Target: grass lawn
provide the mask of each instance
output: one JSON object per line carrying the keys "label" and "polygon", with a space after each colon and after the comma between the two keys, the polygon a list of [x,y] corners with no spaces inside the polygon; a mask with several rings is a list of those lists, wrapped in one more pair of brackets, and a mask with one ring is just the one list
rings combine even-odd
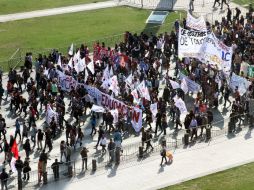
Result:
{"label": "grass lawn", "polygon": [[237,167],[224,171],[213,174],[207,176],[184,182],[178,185],[170,186],[163,189],[161,190],[253,190],[254,188],[254,163],[250,163],[250,164],[243,165],[239,167]]}
{"label": "grass lawn", "polygon": [[251,2],[254,6],[254,1],[252,0],[234,0],[232,1],[243,6],[247,8],[248,8],[248,7]]}
{"label": "grass lawn", "polygon": [[0,15],[5,14],[21,12],[36,10],[41,9],[45,9],[58,7],[65,6],[80,4],[89,3],[94,3],[103,1],[107,1],[105,0],[0,0]]}
{"label": "grass lawn", "polygon": [[[94,11],[84,12],[54,16],[30,19],[10,22],[4,23],[0,23],[0,52],[1,50],[0,61],[8,59],[17,48],[23,49],[23,51],[40,52],[44,49],[60,48],[65,53],[67,48],[72,42],[78,44],[85,43],[105,38],[107,36],[112,36],[118,34],[114,39],[110,38],[102,40],[107,44],[112,45],[116,42],[123,39],[123,35],[119,35],[127,30],[130,31],[141,31],[155,25],[146,25],[145,22],[151,11],[126,7],[119,7],[115,8],[111,8],[98,10]],[[176,18],[179,18],[179,13],[171,12],[164,23],[163,27],[161,27],[159,32],[170,31],[172,24]],[[88,44],[92,46],[92,43]]]}

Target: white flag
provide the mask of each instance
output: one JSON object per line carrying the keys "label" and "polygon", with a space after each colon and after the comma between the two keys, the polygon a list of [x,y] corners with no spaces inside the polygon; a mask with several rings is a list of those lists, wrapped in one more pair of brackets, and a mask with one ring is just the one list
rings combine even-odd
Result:
{"label": "white flag", "polygon": [[61,56],[60,54],[58,58],[57,65],[60,65],[58,66],[62,67],[61,60]]}
{"label": "white flag", "polygon": [[133,77],[131,73],[125,80],[125,83],[132,89],[134,87],[133,84]]}
{"label": "white flag", "polygon": [[112,90],[113,94],[114,93],[117,97],[120,90],[119,85],[118,87],[118,82],[117,77],[115,74],[114,76],[110,78],[109,82],[110,86],[109,89]]}
{"label": "white flag", "polygon": [[87,69],[85,67],[85,73],[84,82],[86,83],[88,76],[89,75]]}
{"label": "white flag", "polygon": [[181,88],[184,92],[185,94],[188,93],[188,86],[185,78],[183,78],[181,82]]}
{"label": "white flag", "polygon": [[74,67],[77,73],[81,72],[86,68],[85,59],[84,57],[83,59],[79,59],[78,63],[77,64],[76,63]]}
{"label": "white flag", "polygon": [[184,101],[180,98],[176,99],[175,100],[175,106],[178,107],[181,113],[182,114],[187,112],[187,109]]}
{"label": "white flag", "polygon": [[71,57],[68,63],[68,66],[71,68],[73,68],[73,57]]}
{"label": "white flag", "polygon": [[145,86],[145,81],[142,81],[138,86],[137,88],[141,96],[142,98],[143,96],[146,100],[150,101],[150,97],[148,88]]}
{"label": "white flag", "polygon": [[176,82],[172,80],[170,80],[170,83],[173,89],[181,88],[180,87],[180,85]]}
{"label": "white flag", "polygon": [[87,66],[87,67],[90,71],[93,75],[95,73],[94,64],[92,60]]}
{"label": "white flag", "polygon": [[110,76],[109,68],[108,65],[107,66],[103,72],[102,82],[106,81],[104,80],[109,80]]}
{"label": "white flag", "polygon": [[110,77],[112,77],[114,75],[113,70],[113,66],[111,66],[110,71]]}
{"label": "white flag", "polygon": [[155,103],[150,105],[150,110],[152,114],[152,118],[154,122],[156,119],[156,114],[158,113],[157,104],[158,103]]}
{"label": "white flag", "polygon": [[68,54],[71,56],[73,55],[73,43],[72,43],[69,50]]}
{"label": "white flag", "polygon": [[73,61],[74,61],[74,65],[77,64],[80,58],[80,50],[78,50],[78,52],[74,54]]}
{"label": "white flag", "polygon": [[118,122],[118,110],[116,109],[112,110],[110,110],[110,112],[114,119],[113,122],[114,124]]}
{"label": "white flag", "polygon": [[136,89],[134,89],[131,93],[134,99],[134,103],[139,104],[139,98],[138,93]]}

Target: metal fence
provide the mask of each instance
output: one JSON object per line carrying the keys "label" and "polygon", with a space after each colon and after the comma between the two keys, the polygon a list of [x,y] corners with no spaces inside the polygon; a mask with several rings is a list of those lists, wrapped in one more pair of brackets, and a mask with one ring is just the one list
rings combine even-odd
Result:
{"label": "metal fence", "polygon": [[[120,164],[122,165],[126,164],[130,162],[136,162],[140,160],[144,160],[148,157],[153,155],[157,155],[161,151],[161,147],[163,140],[166,145],[167,149],[172,150],[178,149],[188,145],[184,136],[187,132],[183,129],[164,136],[158,137],[151,139],[151,143],[153,147],[153,150],[146,151],[144,146],[147,143],[142,144],[142,142],[136,143],[131,144],[123,147],[120,156]],[[204,143],[213,139],[217,137],[226,135],[230,136],[234,136],[234,134],[239,132],[242,128],[247,127],[252,123],[249,119],[248,115],[237,115],[236,117],[224,119],[220,121],[214,122],[212,125],[214,129],[207,127],[208,125],[198,127],[198,137],[194,141],[190,141],[189,143],[192,147],[196,143]],[[85,171],[82,168],[82,159],[77,159],[72,161],[68,164],[64,163],[60,165],[59,170],[59,180],[70,178],[80,175]],[[109,151],[104,152],[106,153],[97,152],[92,155],[88,157],[88,169],[91,171],[93,167],[92,160],[95,160],[96,164],[96,170],[102,170],[108,167],[113,167],[111,166],[115,164],[110,161]],[[38,184],[38,171],[36,170],[30,172],[30,180],[27,182],[23,182],[22,186],[26,189],[38,187],[38,186],[43,184]],[[53,172],[52,167],[48,166],[45,171],[47,178],[47,184],[55,181]],[[8,185],[9,189],[16,188],[18,183],[17,177],[10,177],[8,181]],[[204,127],[204,131],[203,135],[199,135],[201,131],[201,127]],[[233,126],[229,124],[234,120],[236,124]],[[225,126],[223,128],[219,129],[221,126]],[[189,139],[191,135],[190,132]]]}

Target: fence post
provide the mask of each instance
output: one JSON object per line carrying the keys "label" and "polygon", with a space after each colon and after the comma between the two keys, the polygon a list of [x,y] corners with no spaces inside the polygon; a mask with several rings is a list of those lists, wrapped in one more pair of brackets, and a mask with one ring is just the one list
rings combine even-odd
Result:
{"label": "fence post", "polygon": [[75,161],[74,162],[74,166],[73,164],[74,170],[74,176],[76,176],[76,172]]}
{"label": "fence post", "polygon": [[21,173],[22,169],[18,169],[18,190],[22,190],[22,178]]}

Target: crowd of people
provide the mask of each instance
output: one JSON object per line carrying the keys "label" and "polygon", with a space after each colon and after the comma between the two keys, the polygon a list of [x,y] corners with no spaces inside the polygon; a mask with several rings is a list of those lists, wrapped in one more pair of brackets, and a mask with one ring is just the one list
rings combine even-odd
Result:
{"label": "crowd of people", "polygon": [[[97,100],[91,97],[84,87],[80,86],[74,87],[68,92],[61,89],[58,79],[58,70],[71,77],[80,83],[96,87],[101,91],[110,95],[130,106],[134,105],[142,109],[144,121],[140,132],[142,145],[146,144],[146,151],[153,151],[152,138],[161,134],[166,135],[169,128],[174,128],[177,132],[181,126],[190,136],[191,141],[203,135],[204,128],[213,124],[213,112],[222,103],[235,118],[234,123],[242,120],[242,115],[249,112],[249,100],[254,97],[254,84],[252,83],[245,94],[241,96],[238,89],[232,90],[228,84],[227,77],[223,72],[202,63],[196,59],[186,58],[178,59],[178,31],[180,26],[187,28],[185,18],[181,23],[176,19],[173,31],[158,35],[142,33],[138,34],[129,32],[125,33],[123,41],[112,47],[107,47],[104,43],[97,42],[91,51],[84,43],[70,54],[64,55],[54,49],[49,55],[40,55],[34,59],[32,53],[26,53],[24,68],[19,72],[13,68],[9,70],[7,87],[0,85],[0,105],[3,101],[8,103],[9,109],[17,118],[15,124],[15,135],[6,136],[9,127],[2,115],[0,115],[0,138],[3,142],[0,148],[4,153],[4,164],[11,164],[13,153],[12,148],[16,142],[21,145],[25,152],[25,157],[17,157],[16,168],[24,173],[23,180],[29,180],[29,173],[31,169],[29,162],[31,152],[36,148],[40,153],[38,165],[39,183],[45,176],[49,153],[54,149],[60,149],[60,163],[57,158],[51,166],[55,179],[59,179],[59,168],[65,157],[65,162],[70,164],[73,160],[73,155],[77,147],[81,147],[80,156],[82,160],[82,169],[88,169],[88,158],[89,150],[84,144],[84,140],[98,134],[95,148],[101,147],[103,153],[108,152],[111,163],[119,164],[119,160],[115,159],[120,155],[124,133],[134,133],[131,126],[131,112],[126,115],[119,113],[116,124],[109,109],[100,115],[90,110]],[[250,6],[249,12],[246,17],[236,10],[236,16],[229,12],[221,21],[217,21],[213,24],[208,22],[206,27],[228,46],[233,46],[232,72],[248,78],[247,73],[240,68],[245,62],[249,65],[254,65],[254,23],[253,10]],[[180,81],[179,77],[180,73],[199,84],[201,88],[189,108],[189,112],[182,121],[180,109],[173,103],[176,95],[184,100],[186,99],[186,94],[181,88],[173,89],[170,81]],[[107,67],[117,76],[119,87],[119,93],[117,94],[103,85],[103,72]],[[145,98],[139,93],[140,100],[136,102],[131,92],[131,88],[135,89],[144,80],[149,91],[150,101]],[[37,126],[37,121],[44,119],[49,105],[58,113],[57,119],[52,118],[46,127]],[[76,59],[94,63],[94,73],[88,69],[81,71],[75,70]],[[9,175],[4,168],[0,176],[3,188]],[[154,117],[150,109],[151,103],[157,103],[158,112]],[[62,133],[66,133],[58,148],[53,143]],[[125,81],[131,72],[133,77],[132,87],[130,87]],[[165,81],[165,87],[161,98],[159,88],[161,81]],[[161,155],[163,160],[167,162],[165,145],[163,145]],[[83,124],[88,121],[90,131],[83,130]],[[75,117],[75,122],[65,119],[68,117]],[[232,95],[233,101],[228,98]],[[155,127],[150,124],[155,123]]]}

